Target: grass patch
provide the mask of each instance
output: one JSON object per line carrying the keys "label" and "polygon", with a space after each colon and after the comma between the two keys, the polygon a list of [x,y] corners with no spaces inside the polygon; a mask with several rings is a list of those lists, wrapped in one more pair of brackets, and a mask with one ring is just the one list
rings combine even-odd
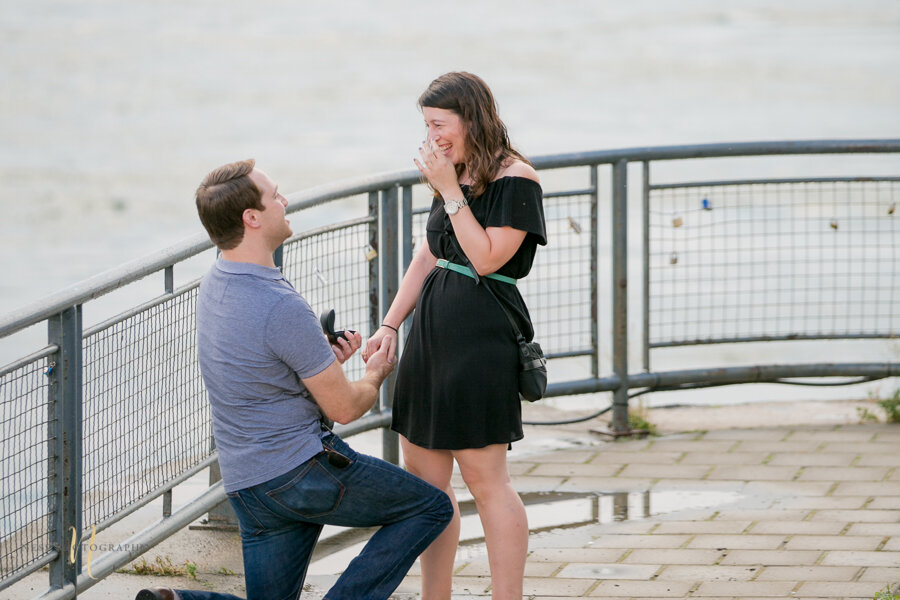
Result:
{"label": "grass patch", "polygon": [[900,422],[900,389],[896,389],[890,398],[877,400],[878,405],[884,410],[887,423],[896,423]]}
{"label": "grass patch", "polygon": [[167,576],[175,577],[180,576],[186,576],[196,580],[198,566],[195,562],[187,561],[182,565],[177,565],[172,562],[169,556],[164,557],[157,555],[153,562],[148,562],[143,556],[139,562],[132,563],[131,569],[119,569],[119,573],[142,575]]}
{"label": "grass patch", "polygon": [[860,422],[861,423],[881,422],[878,416],[865,407],[856,407],[856,411]]}
{"label": "grass patch", "polygon": [[644,406],[643,402],[639,402],[633,409],[629,410],[628,417],[628,422],[630,429],[647,431],[650,436],[659,436],[657,426],[648,420],[648,409]]}
{"label": "grass patch", "polygon": [[887,584],[884,589],[876,593],[872,600],[900,600],[900,584],[893,584],[895,585]]}
{"label": "grass patch", "polygon": [[[896,389],[890,397],[886,398],[880,398],[876,393],[870,392],[869,396],[870,400],[874,402],[883,410],[885,417],[885,422],[890,423],[900,423],[900,389]],[[857,407],[857,413],[861,423],[872,422],[880,422],[879,417],[867,408],[863,407]]]}

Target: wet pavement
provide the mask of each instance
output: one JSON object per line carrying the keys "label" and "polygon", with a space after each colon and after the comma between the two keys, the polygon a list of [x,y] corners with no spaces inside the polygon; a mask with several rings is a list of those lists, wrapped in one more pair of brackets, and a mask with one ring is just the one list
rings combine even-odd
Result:
{"label": "wet pavement", "polygon": [[[826,421],[816,406],[799,404],[777,425],[758,425],[731,407],[732,424],[714,409],[692,409],[686,418],[704,428],[688,432],[669,431],[658,437],[610,441],[588,432],[596,423],[529,430],[528,441],[509,453],[512,479],[527,505],[531,532],[524,589],[526,599],[547,600],[570,598],[798,598],[871,598],[888,584],[900,583],[900,424],[857,423],[850,406],[827,405],[834,417]],[[144,585],[168,585],[243,593],[239,544],[237,533],[185,530],[146,554],[147,561],[164,554],[178,564],[184,556],[201,557],[197,579],[114,575],[79,596],[85,598],[131,598]],[[453,600],[489,598],[491,582],[478,518],[457,474],[454,481],[463,502],[462,543],[455,568]],[[354,556],[365,539],[354,532],[327,531],[308,576],[305,598],[320,599],[343,562]],[[392,598],[417,599],[420,582],[417,563]],[[665,429],[679,422],[677,413],[650,413]],[[756,405],[756,413],[767,411],[766,405]]]}

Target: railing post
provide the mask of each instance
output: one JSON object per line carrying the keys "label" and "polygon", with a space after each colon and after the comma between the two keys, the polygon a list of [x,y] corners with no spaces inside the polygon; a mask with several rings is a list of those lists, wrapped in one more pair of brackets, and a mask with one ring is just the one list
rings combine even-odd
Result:
{"label": "railing post", "polygon": [[[235,531],[239,529],[239,522],[236,514],[230,502],[225,500],[208,511],[206,523],[200,526],[191,526],[191,529],[211,529],[218,530]],[[210,487],[222,480],[221,470],[217,459],[209,466],[209,485]],[[168,517],[172,515],[171,504],[171,495],[169,491],[168,498],[164,497],[163,504],[163,518]],[[215,450],[215,441],[212,435],[210,441],[212,450]]]}
{"label": "railing post", "polygon": [[642,272],[643,276],[642,289],[642,306],[643,316],[642,339],[642,364],[644,372],[650,372],[650,349],[649,345],[650,333],[650,216],[650,161],[643,161],[642,166],[642,245]]}
{"label": "railing post", "polygon": [[591,203],[590,216],[590,291],[591,339],[592,356],[591,367],[592,375],[595,379],[599,377],[600,367],[599,363],[600,359],[600,327],[598,315],[599,281],[599,247],[598,240],[599,218],[599,206],[598,166],[595,164],[590,166]]}
{"label": "railing post", "polygon": [[[378,296],[379,312],[379,322],[387,312],[399,286],[399,245],[398,188],[394,186],[381,192],[380,213],[380,238],[381,242],[379,256],[380,287]],[[395,464],[399,464],[399,437],[389,428],[383,428],[382,433],[382,459]],[[396,376],[393,372],[380,390],[380,399],[379,406],[382,411],[391,407]]]}
{"label": "railing post", "polygon": [[613,302],[613,372],[619,379],[619,385],[614,392],[611,428],[615,433],[627,433],[630,429],[628,421],[628,332],[627,311],[628,293],[627,254],[628,250],[627,239],[627,171],[628,163],[624,158],[614,163],[612,185],[612,229],[613,263],[612,268]]}
{"label": "railing post", "polygon": [[373,219],[369,226],[369,247],[374,256],[369,259],[368,264],[369,287],[368,294],[369,318],[369,334],[373,335],[380,326],[379,295],[379,272],[380,260],[376,260],[380,255],[380,246],[379,199],[379,192],[369,192],[368,197],[368,216]]}
{"label": "railing post", "polygon": [[[59,348],[54,366],[48,371],[49,381],[49,480],[51,504],[51,541],[58,555],[50,565],[50,586],[54,589],[76,584],[81,568],[82,506],[82,306],[77,304],[48,319],[48,341]],[[72,598],[78,596],[76,588]]]}

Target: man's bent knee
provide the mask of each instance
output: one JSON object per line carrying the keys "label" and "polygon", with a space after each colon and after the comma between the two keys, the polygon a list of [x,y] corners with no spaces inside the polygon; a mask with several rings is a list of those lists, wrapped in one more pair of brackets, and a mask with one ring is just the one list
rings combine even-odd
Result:
{"label": "man's bent knee", "polygon": [[438,521],[443,525],[442,529],[446,527],[452,519],[454,515],[454,507],[448,495],[443,490],[436,490],[435,498],[431,504],[430,510]]}

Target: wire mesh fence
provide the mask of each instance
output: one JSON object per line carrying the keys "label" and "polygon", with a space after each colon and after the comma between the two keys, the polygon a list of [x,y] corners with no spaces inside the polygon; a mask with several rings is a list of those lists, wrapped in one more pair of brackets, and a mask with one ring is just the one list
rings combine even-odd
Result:
{"label": "wire mesh fence", "polygon": [[[286,278],[306,298],[316,315],[333,308],[336,316],[335,329],[351,329],[360,331],[364,339],[371,335],[372,307],[377,305],[375,294],[376,290],[372,288],[370,269],[377,253],[371,242],[371,219],[366,217],[340,225],[297,236],[284,244],[283,269]],[[358,352],[344,364],[344,371],[350,380],[362,378],[365,368]]]}
{"label": "wire mesh fence", "polygon": [[900,193],[900,181],[894,180],[835,180],[785,181],[655,186],[650,191],[649,304],[649,338],[651,347],[715,342],[788,339],[891,337],[900,332],[900,313],[896,309],[900,294],[900,214],[895,214]]}
{"label": "wire mesh fence", "polygon": [[212,454],[211,416],[196,357],[196,338],[194,325],[197,289],[195,284],[160,303],[155,303],[134,314],[85,333],[83,352],[83,526],[100,525]]}
{"label": "wire mesh fence", "polygon": [[536,336],[549,358],[555,355],[586,355],[596,352],[591,340],[592,322],[592,271],[597,268],[591,256],[592,240],[596,233],[591,214],[592,198],[588,195],[553,197],[548,195],[544,200],[548,245],[538,247],[531,273],[520,283],[520,290],[531,314]]}
{"label": "wire mesh fence", "polygon": [[[653,185],[649,187],[646,313],[650,347],[738,341],[896,336],[900,318],[894,307],[900,299],[900,257],[896,205],[900,192],[900,178],[838,179],[834,178]],[[0,370],[0,590],[17,577],[50,562],[63,547],[61,531],[56,531],[57,458],[79,462],[83,529],[105,525],[159,494],[213,456],[210,412],[196,358],[195,311],[199,283],[194,283],[83,332],[76,326],[81,346],[82,456],[57,457],[55,433],[59,428],[46,369],[52,368],[56,348],[47,348]],[[545,194],[544,205],[549,245],[538,249],[532,272],[519,285],[544,350],[550,357],[589,356],[596,364],[598,287],[617,259],[627,262],[627,243],[598,250],[598,190],[572,187]],[[299,234],[284,244],[283,272],[318,314],[334,307],[337,329],[358,329],[365,338],[379,322],[380,287],[388,277],[377,269],[398,259],[403,240],[377,240],[388,236],[377,228],[387,220],[368,214],[357,219]],[[608,153],[545,161],[547,169],[617,164],[612,173],[614,190],[624,188],[626,169],[617,166],[628,161],[696,157],[697,148],[660,151],[661,158]],[[36,308],[34,317],[0,324],[8,332],[37,323],[94,299],[94,291],[80,291],[68,305]],[[627,326],[605,333],[603,342],[612,341],[615,394],[627,395],[629,372],[615,366],[616,352],[627,353]],[[427,209],[412,214],[412,247],[424,245]],[[349,379],[361,378],[365,367],[358,355],[344,366]],[[559,382],[559,394],[584,393],[583,381]],[[394,182],[369,188],[370,211],[379,192],[385,200]],[[595,368],[596,390],[613,390]],[[815,143],[795,150],[828,151],[832,146]],[[861,146],[840,143],[832,151],[851,152]],[[96,295],[125,285],[116,280]],[[127,274],[132,282],[152,271],[145,267],[141,275]],[[614,229],[613,238],[622,241],[627,233]],[[882,151],[900,152],[897,142]],[[618,210],[613,193],[613,223]],[[826,374],[842,375],[837,367]],[[729,155],[742,151],[728,146]],[[346,197],[359,198],[358,189]]]}
{"label": "wire mesh fence", "polygon": [[52,439],[47,439],[50,430],[49,389],[46,373],[51,364],[50,357],[42,357],[0,376],[0,455],[2,459],[0,470],[0,581],[6,580],[49,554],[52,549],[51,536],[53,532],[51,504],[50,473]]}
{"label": "wire mesh fence", "polygon": [[[591,343],[592,316],[591,312],[592,294],[591,278],[592,270],[591,241],[595,234],[592,213],[593,198],[589,195],[546,194],[543,202],[546,222],[548,246],[538,246],[531,272],[517,284],[529,310],[535,332],[535,338],[539,340],[546,355],[582,355],[594,352]],[[418,210],[413,214],[412,233],[415,247],[427,242],[424,232],[429,210]]]}

